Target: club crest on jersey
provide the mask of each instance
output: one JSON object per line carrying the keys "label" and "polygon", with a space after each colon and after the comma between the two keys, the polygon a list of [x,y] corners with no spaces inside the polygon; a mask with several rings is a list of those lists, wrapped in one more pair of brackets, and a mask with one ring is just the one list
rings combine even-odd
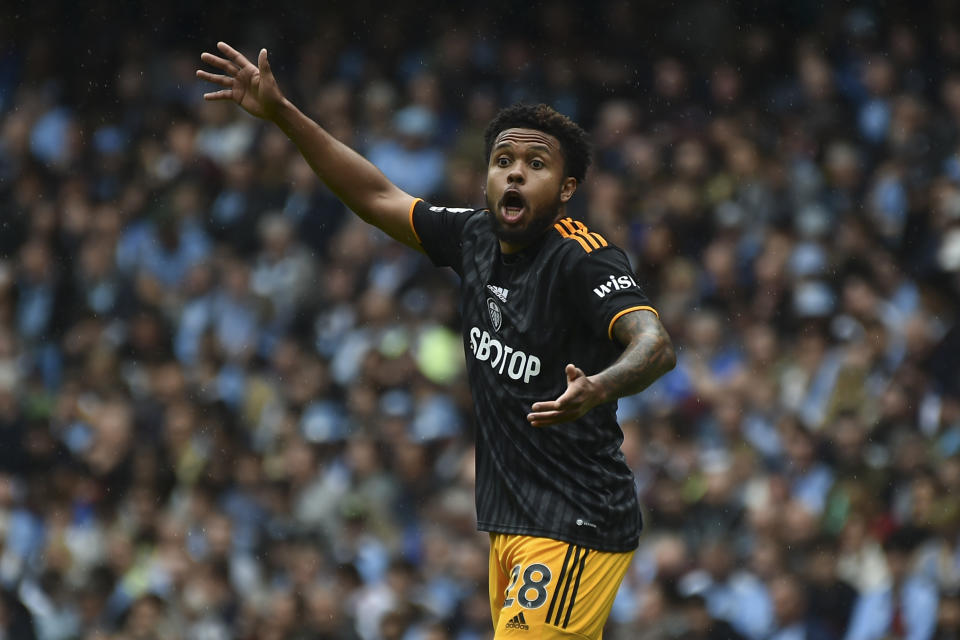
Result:
{"label": "club crest on jersey", "polygon": [[499,307],[493,298],[488,297],[486,300],[487,307],[494,330],[499,331],[502,325],[502,313]]}

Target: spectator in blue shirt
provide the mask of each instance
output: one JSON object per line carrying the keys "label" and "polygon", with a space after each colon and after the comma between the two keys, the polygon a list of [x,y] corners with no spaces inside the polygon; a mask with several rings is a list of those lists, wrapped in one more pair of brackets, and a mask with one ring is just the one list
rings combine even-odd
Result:
{"label": "spectator in blue shirt", "polygon": [[921,541],[922,533],[911,527],[904,527],[893,532],[883,544],[890,576],[890,583],[875,590],[862,593],[856,605],[844,640],[870,640],[892,637],[914,640],[926,640],[932,637],[936,626],[939,596],[936,585],[927,577],[913,569],[914,552]]}

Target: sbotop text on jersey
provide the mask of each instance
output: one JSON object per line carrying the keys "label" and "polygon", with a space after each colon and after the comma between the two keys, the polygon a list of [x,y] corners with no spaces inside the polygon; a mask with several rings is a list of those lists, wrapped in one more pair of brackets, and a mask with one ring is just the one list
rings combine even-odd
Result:
{"label": "sbotop text on jersey", "polygon": [[487,331],[482,331],[476,327],[472,327],[469,333],[470,347],[473,354],[479,362],[489,361],[492,368],[500,375],[506,374],[513,380],[523,379],[526,384],[541,372],[541,362],[539,358],[509,346],[492,337]]}

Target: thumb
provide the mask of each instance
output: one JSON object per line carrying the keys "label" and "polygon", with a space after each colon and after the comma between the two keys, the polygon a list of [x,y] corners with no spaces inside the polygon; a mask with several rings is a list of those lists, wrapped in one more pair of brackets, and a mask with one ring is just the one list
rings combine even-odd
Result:
{"label": "thumb", "polygon": [[567,364],[565,368],[566,377],[567,377],[568,384],[583,376],[585,374],[573,364]]}
{"label": "thumb", "polygon": [[265,76],[272,75],[272,73],[268,59],[268,53],[266,48],[262,48],[259,54],[258,59],[258,67],[261,74]]}

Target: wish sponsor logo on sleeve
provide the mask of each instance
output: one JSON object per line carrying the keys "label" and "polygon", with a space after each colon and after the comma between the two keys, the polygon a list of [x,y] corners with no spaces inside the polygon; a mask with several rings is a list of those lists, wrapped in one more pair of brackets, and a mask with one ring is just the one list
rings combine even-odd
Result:
{"label": "wish sponsor logo on sleeve", "polygon": [[431,206],[430,205],[429,210],[436,213],[448,212],[457,214],[458,213],[464,213],[469,212],[474,210],[469,208],[453,207]]}
{"label": "wish sponsor logo on sleeve", "polygon": [[601,299],[613,292],[633,288],[639,288],[639,286],[631,276],[627,275],[610,275],[607,279],[599,284],[593,291]]}

